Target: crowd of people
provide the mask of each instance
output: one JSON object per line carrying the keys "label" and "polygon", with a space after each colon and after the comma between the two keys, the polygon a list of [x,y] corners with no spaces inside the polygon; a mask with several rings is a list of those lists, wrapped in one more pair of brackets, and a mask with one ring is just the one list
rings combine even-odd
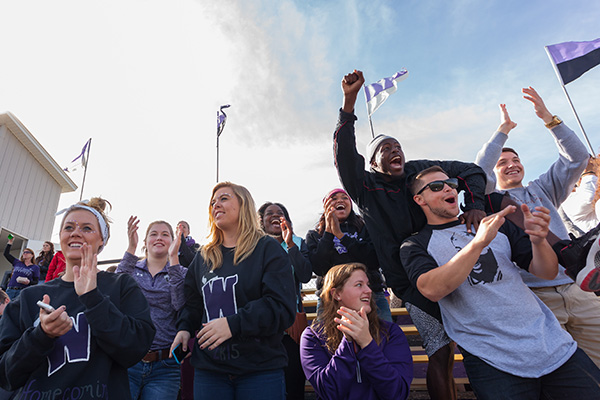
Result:
{"label": "crowd of people", "polygon": [[[574,133],[558,117],[550,113],[538,93],[531,87],[522,90],[559,147],[559,159],[538,179],[523,185],[524,169],[516,150],[503,146],[516,125],[502,103],[500,126],[473,162],[420,160],[408,161],[397,138],[379,134],[368,145],[365,158],[356,150],[354,105],[365,78],[356,70],[342,79],[343,101],[334,135],[334,160],[343,188],[333,189],[323,197],[323,213],[304,239],[296,235],[286,206],[269,201],[257,208],[247,188],[227,181],[215,185],[208,203],[209,241],[201,247],[190,235],[189,223],[181,220],[174,226],[160,219],[149,223],[143,238],[143,257],[137,257],[140,220],[132,215],[127,224],[128,246],[115,272],[98,271],[97,258],[110,237],[109,203],[100,197],[75,204],[65,211],[60,227],[60,252],[48,241],[37,257],[26,247],[18,260],[10,253],[15,239],[10,239],[3,255],[13,266],[6,293],[0,292],[0,370],[0,398],[155,399],[303,399],[307,379],[320,399],[407,399],[413,377],[412,355],[405,335],[393,320],[387,295],[389,289],[402,300],[421,336],[428,357],[427,386],[431,399],[456,399],[456,386],[451,372],[456,345],[461,352],[471,387],[479,399],[600,398],[600,299],[592,292],[600,288],[600,268],[588,263],[590,251],[597,251],[600,226],[594,212],[597,164]],[[315,319],[309,323],[303,304],[301,287],[316,274],[318,299]],[[465,192],[461,214],[458,193]]]}

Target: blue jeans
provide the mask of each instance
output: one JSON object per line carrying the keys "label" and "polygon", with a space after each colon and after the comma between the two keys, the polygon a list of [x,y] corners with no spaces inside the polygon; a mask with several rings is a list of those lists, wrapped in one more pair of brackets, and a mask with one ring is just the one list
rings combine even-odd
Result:
{"label": "blue jeans", "polygon": [[13,302],[20,294],[22,290],[23,289],[13,289],[7,288],[6,293]]}
{"label": "blue jeans", "polygon": [[393,323],[390,307],[389,303],[386,297],[384,291],[380,292],[373,292],[374,297],[377,308],[378,315],[380,319]]}
{"label": "blue jeans", "polygon": [[171,399],[176,400],[178,395],[180,382],[180,366],[174,359],[170,358],[162,360],[148,363],[141,361],[132,367],[128,369],[128,373],[130,388],[132,399],[154,400]]}
{"label": "blue jeans", "polygon": [[472,388],[478,399],[482,400],[491,399],[495,400],[514,399],[524,400],[555,399],[600,399],[600,370],[579,347],[567,362],[554,371],[539,378],[523,378],[503,372],[493,367],[461,348],[464,359],[464,365]]}
{"label": "blue jeans", "polygon": [[195,369],[194,376],[194,400],[201,400],[285,400],[285,385],[283,369],[257,372],[240,375],[231,375],[204,370]]}

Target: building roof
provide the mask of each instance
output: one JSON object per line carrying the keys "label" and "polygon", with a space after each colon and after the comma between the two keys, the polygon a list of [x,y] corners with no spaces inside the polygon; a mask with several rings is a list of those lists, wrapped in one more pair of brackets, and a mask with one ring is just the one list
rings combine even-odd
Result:
{"label": "building roof", "polygon": [[66,173],[36,139],[28,130],[11,112],[0,114],[0,125],[5,125],[7,128],[33,156],[39,163],[56,181],[61,187],[61,192],[63,193],[76,191],[77,185],[70,179]]}

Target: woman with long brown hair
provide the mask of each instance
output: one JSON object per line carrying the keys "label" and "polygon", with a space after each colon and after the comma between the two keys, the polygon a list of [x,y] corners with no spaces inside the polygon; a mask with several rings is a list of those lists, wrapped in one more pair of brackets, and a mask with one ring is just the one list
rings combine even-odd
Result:
{"label": "woman with long brown hair", "polygon": [[284,369],[288,359],[282,343],[282,332],[292,324],[295,316],[295,289],[289,257],[278,243],[273,238],[266,236],[259,226],[254,201],[245,187],[228,182],[221,182],[214,187],[209,207],[209,241],[190,264],[184,287],[186,302],[178,322],[178,331],[171,349],[181,346],[185,350],[192,334],[199,329],[190,364],[195,368],[194,385],[194,396],[195,400],[212,399],[285,399]]}
{"label": "woman with long brown hair", "polygon": [[40,276],[39,281],[41,282],[45,281],[49,266],[53,258],[55,253],[54,248],[54,244],[49,241],[45,241],[41,250],[38,256],[35,260],[35,264],[39,265],[40,271]]}
{"label": "woman with long brown hair", "polygon": [[301,344],[301,357],[304,371],[319,397],[331,399],[407,399],[413,375],[412,358],[406,337],[398,326],[392,323],[379,319],[372,291],[369,287],[366,267],[358,262],[334,266],[326,274],[321,295],[322,309],[316,320],[303,332]]}
{"label": "woman with long brown hair", "polygon": [[135,216],[131,216],[128,221],[128,247],[116,271],[118,273],[124,273],[133,277],[140,287],[150,306],[151,317],[157,331],[149,351],[139,362],[128,370],[131,395],[132,400],[177,400],[180,383],[180,366],[170,355],[170,347],[177,332],[176,325],[177,315],[184,303],[183,285],[187,269],[179,264],[178,253],[181,237],[181,229],[176,236],[169,222],[160,220],[149,223],[143,240],[145,255],[141,260],[135,255],[139,239],[138,235],[139,219]]}

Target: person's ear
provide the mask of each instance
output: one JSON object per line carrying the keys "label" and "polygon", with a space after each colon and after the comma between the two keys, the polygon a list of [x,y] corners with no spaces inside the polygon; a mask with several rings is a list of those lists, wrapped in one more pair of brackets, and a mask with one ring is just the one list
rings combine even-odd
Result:
{"label": "person's ear", "polygon": [[426,203],[422,195],[415,195],[414,194],[413,199],[419,206],[425,206],[426,204]]}
{"label": "person's ear", "polygon": [[331,298],[337,301],[340,301],[341,298],[337,292],[336,288],[333,288],[330,290]]}

